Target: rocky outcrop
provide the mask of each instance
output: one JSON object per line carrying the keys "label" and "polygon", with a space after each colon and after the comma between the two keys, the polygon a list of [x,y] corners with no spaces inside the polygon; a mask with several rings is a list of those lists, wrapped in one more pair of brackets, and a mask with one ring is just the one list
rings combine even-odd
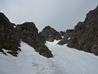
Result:
{"label": "rocky outcrop", "polygon": [[16,32],[16,30],[14,28],[15,24],[11,23],[6,16],[2,13],[0,13],[0,51],[4,53],[5,55],[6,53],[1,49],[3,49],[7,50],[7,53],[9,53],[13,55],[13,56],[17,56],[18,52],[19,51],[21,50],[19,48],[20,44],[20,39]]}
{"label": "rocky outcrop", "polygon": [[48,41],[53,42],[51,41],[58,40],[62,39],[62,38],[59,32],[58,32],[54,29],[49,26],[47,26],[42,30],[43,31],[38,34],[43,38],[43,42]]}
{"label": "rocky outcrop", "polygon": [[[28,44],[35,49],[35,52],[36,50],[39,54],[49,58],[54,56],[52,54],[51,52],[48,48],[48,47],[45,46],[45,43],[44,45],[41,41],[40,43],[41,38],[39,37],[38,30],[35,25],[34,23],[30,22],[26,22],[22,24],[17,25],[17,26],[9,21],[9,19],[2,13],[0,13],[0,52],[4,53],[3,54],[7,55],[6,52],[12,55],[15,56],[17,56],[19,51],[21,51],[21,49],[19,49],[20,45],[21,40],[22,41]],[[6,51],[7,52],[4,51],[2,50],[5,49]]]}
{"label": "rocky outcrop", "polygon": [[62,38],[58,43],[59,45],[63,45],[69,42],[71,34],[72,34],[73,30],[74,29],[69,29],[67,30],[65,31],[67,32],[60,32],[61,36],[62,36]]}
{"label": "rocky outcrop", "polygon": [[45,45],[46,44],[43,44],[40,40],[42,39],[39,37],[38,30],[35,25],[34,23],[30,22],[26,22],[22,24],[21,24],[16,27],[17,30],[20,35],[21,40],[25,42],[31,46],[36,50],[34,51],[40,52],[38,53],[44,56],[50,58],[48,57],[53,57],[53,56],[51,52]]}
{"label": "rocky outcrop", "polygon": [[84,22],[80,22],[76,25],[72,34],[70,37],[70,40],[68,42],[68,46],[72,48],[76,48],[82,50],[93,53],[97,55],[98,55],[98,6],[96,9],[92,10],[88,13]]}

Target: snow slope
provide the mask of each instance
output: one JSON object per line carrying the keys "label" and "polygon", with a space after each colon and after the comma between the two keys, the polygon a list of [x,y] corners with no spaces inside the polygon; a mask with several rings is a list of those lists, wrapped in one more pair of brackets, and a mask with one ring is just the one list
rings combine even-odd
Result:
{"label": "snow slope", "polygon": [[54,43],[49,42],[48,41],[46,45],[51,49],[53,54],[54,54],[54,58],[52,59],[54,62],[56,66],[57,64],[58,68],[59,68],[64,72],[62,73],[69,74],[98,74],[98,69],[97,71],[98,67],[98,56],[96,56],[92,54],[82,51],[78,51],[78,50],[66,47],[66,45],[62,46],[55,44],[58,42],[56,41],[52,42]]}
{"label": "snow slope", "polygon": [[23,42],[21,42],[21,47],[19,47],[23,50],[19,53],[18,57],[14,57],[10,55],[6,56],[2,54],[0,54],[0,74],[98,74],[98,62],[97,64],[98,60],[98,56],[95,56],[92,54],[81,51],[79,51],[75,49],[68,48],[64,45],[65,46],[56,45],[57,41],[53,41],[55,42],[47,42],[46,44],[51,50],[54,55],[54,58],[50,58],[50,59],[44,57],[40,55],[36,52],[35,53],[34,49],[25,43]]}

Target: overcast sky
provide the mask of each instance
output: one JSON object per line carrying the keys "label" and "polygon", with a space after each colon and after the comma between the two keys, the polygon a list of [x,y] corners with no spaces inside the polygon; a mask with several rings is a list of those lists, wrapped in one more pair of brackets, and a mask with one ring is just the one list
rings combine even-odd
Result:
{"label": "overcast sky", "polygon": [[0,11],[4,13],[5,13],[10,20],[12,22],[18,24],[18,23],[22,23],[27,21],[30,22],[34,22],[40,31],[41,29],[42,31],[42,27],[43,28],[47,25],[49,25],[53,27],[57,30],[65,30],[69,28],[73,28],[73,26],[77,24],[79,21],[83,21],[86,15],[86,13],[95,8],[98,4],[98,0],[0,0]]}

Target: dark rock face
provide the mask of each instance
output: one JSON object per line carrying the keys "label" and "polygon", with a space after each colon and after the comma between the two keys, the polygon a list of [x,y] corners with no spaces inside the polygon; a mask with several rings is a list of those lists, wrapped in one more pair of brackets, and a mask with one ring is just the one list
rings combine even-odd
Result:
{"label": "dark rock face", "polygon": [[82,50],[93,53],[97,55],[98,55],[98,6],[97,8],[93,10],[88,13],[84,22],[80,22],[76,25],[74,30],[71,36],[70,35],[70,40],[68,42],[68,46],[72,48],[76,48]]}
{"label": "dark rock face", "polygon": [[59,32],[62,34],[60,35],[64,37],[58,42],[59,45],[63,45],[69,42],[71,34],[72,34],[73,30],[72,29],[68,29],[68,30],[65,31],[67,32]]}
{"label": "dark rock face", "polygon": [[[14,25],[16,24],[10,23],[10,22],[6,16],[2,13],[0,13],[0,51],[4,53],[4,51],[2,49],[8,50],[8,53],[12,54],[13,56],[17,56],[18,52],[19,51],[21,50],[19,48],[20,44],[20,39],[17,35],[15,28],[14,30]],[[6,53],[5,52],[5,54],[6,54]]]}
{"label": "dark rock face", "polygon": [[41,42],[40,43],[41,37],[39,37],[38,30],[35,25],[35,24],[31,22],[27,22],[22,24],[17,26],[16,28],[18,32],[20,35],[21,40],[25,42],[31,46],[36,50],[34,51],[40,52],[38,53],[44,56],[50,58],[48,57],[53,57],[53,56],[50,50]]}
{"label": "dark rock face", "polygon": [[[44,45],[41,41],[40,43],[41,37],[39,37],[38,30],[35,25],[34,23],[30,22],[26,22],[22,24],[16,26],[15,24],[11,23],[6,16],[2,13],[0,13],[0,52],[1,52],[6,55],[7,55],[3,50],[3,49],[7,50],[7,53],[9,53],[14,56],[17,56],[18,55],[18,51],[21,51],[21,49],[19,49],[20,43],[22,41],[26,42],[28,44],[34,48],[37,52],[40,52],[38,53],[44,56],[49,58],[54,56],[52,55],[51,51],[45,46],[45,43]],[[15,25],[16,27],[14,28]]]}
{"label": "dark rock face", "polygon": [[55,40],[59,40],[62,39],[62,38],[59,32],[58,32],[54,29],[49,26],[47,26],[42,30],[43,31],[38,34],[42,37],[43,37],[43,39],[44,41],[42,42],[49,41],[51,42]]}
{"label": "dark rock face", "polygon": [[[16,26],[16,31],[17,29],[19,36],[20,34],[20,39],[21,37],[22,41],[26,42],[30,41],[30,39],[36,40],[34,39],[38,37],[38,30],[35,25],[35,24],[31,22],[27,22]],[[27,36],[28,36],[28,37],[27,38]]]}
{"label": "dark rock face", "polygon": [[59,32],[62,37],[63,39],[64,37],[66,32],[62,31]]}

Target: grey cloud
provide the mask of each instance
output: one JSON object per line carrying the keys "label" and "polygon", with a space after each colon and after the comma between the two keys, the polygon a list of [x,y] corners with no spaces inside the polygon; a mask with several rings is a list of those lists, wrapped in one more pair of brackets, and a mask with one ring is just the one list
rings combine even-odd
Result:
{"label": "grey cloud", "polygon": [[74,25],[79,21],[83,21],[87,12],[92,9],[93,9],[98,5],[98,1],[96,0],[0,0],[0,11],[4,12],[9,18],[12,22],[17,23],[22,23],[26,21],[30,21],[35,22],[36,26],[41,30],[45,25],[50,25],[58,30],[66,30],[68,28],[73,28]]}

